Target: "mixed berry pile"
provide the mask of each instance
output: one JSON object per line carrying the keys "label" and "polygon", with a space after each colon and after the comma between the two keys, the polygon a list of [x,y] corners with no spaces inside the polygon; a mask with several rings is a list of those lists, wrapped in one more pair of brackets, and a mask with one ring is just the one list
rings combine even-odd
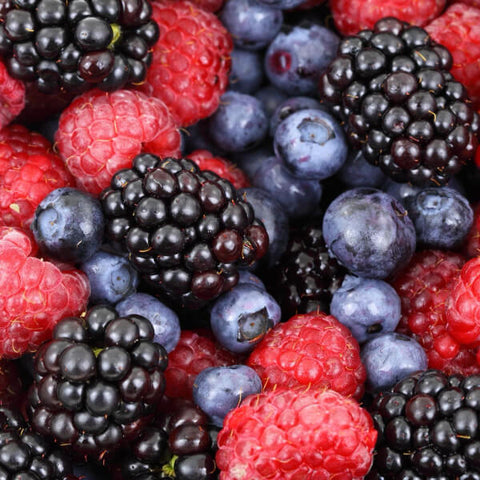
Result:
{"label": "mixed berry pile", "polygon": [[480,0],[0,0],[0,480],[480,480]]}

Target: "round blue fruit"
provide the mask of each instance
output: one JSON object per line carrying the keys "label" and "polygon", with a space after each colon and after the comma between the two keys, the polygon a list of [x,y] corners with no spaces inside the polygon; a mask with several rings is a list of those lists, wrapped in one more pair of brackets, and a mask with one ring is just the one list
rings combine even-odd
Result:
{"label": "round blue fruit", "polygon": [[416,245],[416,239],[415,228],[404,207],[395,199],[389,195],[379,190],[368,188],[357,188],[348,190],[340,195],[328,206],[323,219],[323,235],[329,251],[339,262],[353,273],[361,277],[385,279],[394,273],[408,262],[414,253]]}
{"label": "round blue fruit", "polygon": [[300,5],[306,1],[304,0],[257,0],[258,2],[263,4],[268,5],[274,8],[285,9],[289,9],[294,8]]}
{"label": "round blue fruit", "polygon": [[254,95],[261,103],[268,118],[270,118],[274,112],[277,107],[283,102],[288,99],[288,95],[273,85],[269,84],[257,90]]}
{"label": "round blue fruit", "polygon": [[250,284],[255,286],[261,289],[266,290],[266,288],[262,280],[257,276],[253,273],[248,270],[244,269],[239,269],[239,276],[237,284],[237,286],[243,284]]}
{"label": "round blue fruit", "polygon": [[236,164],[246,173],[250,180],[252,179],[256,171],[265,159],[266,159],[274,154],[271,142],[264,142],[258,147],[252,150],[245,152],[240,152],[233,155],[233,159]]}
{"label": "round blue fruit", "polygon": [[263,79],[263,66],[262,62],[263,58],[259,52],[247,50],[235,47],[231,54],[231,68],[229,76],[229,89],[237,92],[248,94],[253,94],[259,89]]}
{"label": "round blue fruit", "polygon": [[385,181],[386,177],[380,169],[367,161],[361,151],[352,151],[349,154],[344,164],[338,172],[338,176],[343,183],[350,188],[363,187],[381,188]]}

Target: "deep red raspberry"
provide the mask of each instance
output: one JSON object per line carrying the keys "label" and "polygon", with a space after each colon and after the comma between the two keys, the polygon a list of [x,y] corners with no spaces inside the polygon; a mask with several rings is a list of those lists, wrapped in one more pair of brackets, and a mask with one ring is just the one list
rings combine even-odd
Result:
{"label": "deep red raspberry", "polygon": [[5,360],[0,360],[0,405],[14,407],[18,408],[22,400],[24,394],[24,390],[18,369],[13,361]]}
{"label": "deep red raspberry", "polygon": [[32,244],[28,235],[19,229],[12,227],[0,227],[0,331],[2,340],[0,344],[0,358],[17,358],[27,352],[35,352],[42,342],[50,338],[54,326],[63,317],[81,314],[87,305],[90,289],[87,277],[83,272],[73,269],[62,271],[51,262],[31,256]]}
{"label": "deep red raspberry", "polygon": [[445,7],[446,0],[420,0],[416,1],[406,0],[331,0],[330,5],[332,12],[335,25],[340,32],[345,35],[354,35],[359,31],[365,29],[372,29],[377,21],[384,17],[392,16],[415,25],[423,26],[440,15]]}
{"label": "deep red raspberry", "polygon": [[233,46],[231,36],[215,15],[200,8],[190,2],[181,0],[165,0],[153,2],[153,16],[160,28],[160,37],[153,50],[153,59],[145,81],[139,88],[165,102],[177,123],[183,126],[188,126],[212,114],[219,105],[220,97],[226,90],[228,83],[228,76],[231,62],[230,56]]}
{"label": "deep red raspberry", "polygon": [[221,177],[226,179],[231,182],[236,189],[238,189],[251,186],[246,174],[233,163],[226,159],[219,157],[215,157],[209,150],[195,150],[187,156],[196,163],[201,170],[208,170],[212,171]]}
{"label": "deep red raspberry", "polygon": [[181,140],[180,134],[165,104],[160,99],[147,97],[144,93],[127,90],[118,90],[112,93],[108,93],[95,89],[78,96],[61,114],[55,138],[58,151],[68,169],[75,178],[78,187],[93,194],[98,194],[109,185],[112,175],[118,170],[131,167],[133,158],[141,152],[153,153],[161,157],[179,156]]}
{"label": "deep red raspberry", "polygon": [[452,75],[466,87],[472,101],[479,107],[480,105],[480,84],[478,80],[480,76],[480,9],[463,3],[459,3],[451,6],[440,16],[427,25],[425,28],[432,38],[439,43],[447,47],[452,55],[453,59],[453,66],[451,70]]}
{"label": "deep red raspberry", "polygon": [[297,387],[292,389],[281,389],[248,396],[241,405],[228,413],[217,439],[219,449],[216,456],[217,466],[221,469],[220,480],[327,480],[331,479],[360,480],[366,475],[372,463],[377,434],[370,415],[353,400],[330,390],[314,388]]}
{"label": "deep red raspberry", "polygon": [[31,131],[20,125],[10,125],[0,131],[0,225],[14,226],[27,229],[31,222],[36,208],[46,195],[57,188],[73,185],[73,179],[66,169],[61,159],[51,151],[50,142],[39,134]]}
{"label": "deep red raspberry", "polygon": [[464,249],[465,254],[468,258],[472,258],[480,256],[480,202],[474,210],[474,220],[471,228],[466,238]]}
{"label": "deep red raspberry", "polygon": [[346,396],[353,396],[359,400],[363,394],[366,371],[361,361],[359,346],[349,329],[332,316],[320,312],[297,315],[286,322],[276,325],[255,348],[247,360],[247,365],[254,369],[262,380],[265,389],[269,390],[279,387],[292,387],[298,385],[310,385],[332,389]]}
{"label": "deep red raspberry", "polygon": [[224,4],[226,0],[191,0],[192,3],[201,8],[204,10],[211,12],[216,12],[220,10]]}
{"label": "deep red raspberry", "polygon": [[11,78],[4,64],[0,59],[0,129],[9,124],[14,118],[18,116],[25,106],[25,87],[22,81]]}
{"label": "deep red raspberry", "polygon": [[430,368],[439,369],[450,375],[455,374],[469,375],[480,372],[480,368],[477,362],[475,350],[462,345],[448,332],[445,311],[445,305],[451,289],[465,262],[464,256],[456,253],[432,250],[427,250],[416,253],[407,268],[392,282],[402,300],[402,317],[397,328],[398,332],[411,336],[417,340],[426,351]]}
{"label": "deep red raspberry", "polygon": [[480,345],[480,256],[468,261],[463,267],[458,277],[452,287],[446,303],[446,316],[448,332],[460,343]]}
{"label": "deep red raspberry", "polygon": [[182,330],[180,338],[174,350],[169,353],[168,358],[168,366],[164,373],[166,382],[166,388],[165,393],[168,397],[179,398],[192,399],[193,385],[196,376],[203,370],[210,367],[235,365],[241,361],[230,352],[223,348],[211,338],[210,338],[203,332],[198,331]]}
{"label": "deep red raspberry", "polygon": [[321,5],[326,2],[324,1],[326,0],[307,0],[300,5],[296,8],[301,10],[313,8],[313,7]]}

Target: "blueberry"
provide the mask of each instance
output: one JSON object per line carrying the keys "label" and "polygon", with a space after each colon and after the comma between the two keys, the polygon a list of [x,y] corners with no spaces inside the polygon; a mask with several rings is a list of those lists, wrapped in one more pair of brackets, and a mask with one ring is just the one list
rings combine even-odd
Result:
{"label": "blueberry", "polygon": [[154,341],[162,345],[167,352],[171,352],[178,343],[180,336],[180,325],[178,317],[176,313],[153,296],[145,293],[134,293],[115,305],[115,308],[120,316],[125,316],[133,314],[144,316],[151,322],[154,328]]}
{"label": "blueberry", "polygon": [[229,89],[237,92],[248,94],[252,94],[258,90],[263,80],[263,66],[262,62],[263,58],[259,52],[247,50],[235,47],[231,54],[231,68],[229,76]]}
{"label": "blueberry", "polygon": [[348,156],[346,161],[339,171],[338,175],[342,182],[350,188],[361,187],[369,187],[380,188],[384,183],[386,178],[382,171],[377,167],[368,162],[361,151],[352,151]]}
{"label": "blueberry", "polygon": [[223,347],[235,353],[249,353],[261,341],[265,334],[279,322],[281,317],[281,310],[275,299],[263,289],[251,284],[241,284],[219,297],[212,306],[210,314],[210,324],[215,337]]}
{"label": "blueberry", "polygon": [[271,267],[280,257],[286,249],[288,241],[288,233],[289,225],[288,218],[280,203],[267,192],[261,189],[253,187],[239,189],[239,195],[252,205],[254,209],[256,218],[261,220],[265,227],[269,237],[269,247],[267,253],[262,261]]}
{"label": "blueberry", "polygon": [[304,217],[314,212],[318,207],[322,194],[322,188],[319,181],[295,177],[279,158],[275,156],[271,156],[263,161],[257,169],[252,179],[252,186],[261,188],[269,192],[272,197],[276,198],[283,208],[289,218],[299,218]]}
{"label": "blueberry", "polygon": [[339,37],[330,30],[319,25],[313,24],[307,27],[296,26],[286,31],[280,32],[269,45],[265,55],[265,70],[270,82],[290,95],[316,95],[320,77],[325,71],[330,63],[336,56],[337,48],[339,44]]}
{"label": "blueberry", "polygon": [[103,303],[109,303],[113,304],[118,302],[136,291],[139,280],[138,272],[132,266],[128,259],[118,255],[102,251],[98,251],[85,262],[81,265],[81,269],[87,274],[91,289],[90,302],[94,304]]}
{"label": "blueberry", "polygon": [[270,118],[276,109],[280,104],[288,99],[288,95],[273,85],[266,85],[258,90],[254,95],[261,103],[268,118]]}
{"label": "blueberry", "polygon": [[237,284],[237,285],[246,284],[250,284],[255,286],[261,289],[266,290],[266,288],[264,284],[260,278],[248,270],[243,269],[239,269],[239,278]]}
{"label": "blueberry", "polygon": [[277,155],[284,160],[289,169],[298,177],[321,180],[333,176],[342,166],[346,160],[348,152],[348,147],[343,129],[334,117],[322,110],[316,109],[307,109],[297,111],[289,116],[279,124],[275,132],[274,141],[274,148]]}
{"label": "blueberry", "polygon": [[230,410],[237,407],[244,398],[249,395],[260,393],[262,388],[262,381],[256,372],[251,368],[245,365],[234,365],[230,366],[210,367],[203,370],[196,376],[193,386],[193,399],[197,406],[207,414],[214,425],[222,428],[224,418]]}
{"label": "blueberry", "polygon": [[264,48],[270,43],[280,30],[283,22],[283,15],[281,11],[260,3],[255,0],[228,0],[220,14],[220,18],[222,22],[231,34],[236,46],[247,49],[256,50]]}
{"label": "blueberry", "polygon": [[415,251],[416,243],[416,238],[414,226],[405,209],[399,202],[389,195],[379,190],[367,188],[358,188],[349,190],[339,195],[328,207],[323,218],[323,235],[330,254],[353,273],[359,276],[383,279],[391,275],[408,262]]}
{"label": "blueberry", "polygon": [[306,1],[304,0],[256,0],[260,3],[271,6],[272,8],[285,9],[289,9],[294,8],[300,5]]}
{"label": "blueberry", "polygon": [[415,372],[426,370],[427,366],[427,355],[419,343],[412,338],[402,334],[389,332],[377,337],[369,341],[362,347],[361,354],[361,359],[367,371],[367,385],[373,390],[386,390],[407,376]]}
{"label": "blueberry", "polygon": [[394,331],[401,317],[401,300],[393,287],[382,280],[368,279],[347,275],[344,279],[342,285],[333,295],[330,307],[330,313],[351,330],[353,335],[359,343],[363,343],[384,333]]}
{"label": "blueberry", "polygon": [[210,117],[209,126],[209,135],[219,148],[228,152],[236,152],[248,150],[260,144],[267,134],[268,126],[268,121],[262,105],[255,97],[237,92],[229,91],[222,96],[220,105],[216,112]]}
{"label": "blueberry", "polygon": [[411,218],[414,223],[417,235],[417,241],[428,248],[435,248],[454,249],[460,245],[469,231],[474,217],[473,211],[467,199],[455,190],[448,187],[439,188],[431,187],[420,191],[412,198],[408,200],[407,207]]}
{"label": "blueberry", "polygon": [[254,176],[257,169],[262,163],[266,159],[274,154],[273,149],[270,142],[265,142],[260,146],[252,150],[245,152],[239,152],[233,155],[233,159],[238,165],[247,175],[250,179]]}
{"label": "blueberry", "polygon": [[182,151],[187,154],[196,150],[208,150],[214,155],[222,156],[226,153],[217,146],[209,136],[209,126],[207,120],[201,120],[185,129],[182,129],[184,142],[182,147]]}
{"label": "blueberry", "polygon": [[101,246],[104,230],[104,218],[100,202],[90,194],[70,187],[56,189],[48,194],[37,207],[31,227],[36,241],[41,250],[47,254],[62,261],[73,262],[83,262],[90,258]]}

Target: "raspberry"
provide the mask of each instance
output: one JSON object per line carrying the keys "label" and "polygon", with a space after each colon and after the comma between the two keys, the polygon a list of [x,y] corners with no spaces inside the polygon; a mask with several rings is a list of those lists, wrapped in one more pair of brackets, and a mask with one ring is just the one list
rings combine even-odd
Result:
{"label": "raspberry", "polygon": [[472,101],[478,106],[480,106],[480,85],[478,81],[480,74],[480,65],[479,61],[480,53],[480,9],[460,3],[451,6],[440,16],[434,20],[425,27],[428,32],[435,41],[447,47],[453,58],[453,65],[451,71],[454,77],[466,87]]}
{"label": "raspberry", "polygon": [[366,372],[360,358],[359,346],[348,328],[339,323],[334,317],[320,312],[293,316],[290,320],[274,327],[254,349],[246,363],[255,370],[262,380],[266,391],[280,387],[289,387],[300,385],[329,388],[346,396],[353,395],[357,400],[363,395]]}
{"label": "raspberry", "polygon": [[11,77],[2,61],[0,61],[0,129],[9,124],[23,109],[25,105],[25,88],[22,82]]}
{"label": "raspberry", "polygon": [[471,229],[467,235],[464,247],[464,251],[467,258],[471,258],[475,257],[480,256],[480,202],[476,207],[474,211],[474,220]]}
{"label": "raspberry", "polygon": [[220,10],[225,2],[225,0],[191,0],[191,4],[192,3],[201,8],[204,10],[211,12],[216,12]]}
{"label": "raspberry", "polygon": [[297,387],[289,390],[281,389],[248,396],[240,406],[231,411],[225,419],[223,429],[218,433],[217,441],[219,449],[216,456],[217,465],[221,471],[219,480],[324,480],[333,478],[359,480],[368,472],[373,460],[372,452],[377,436],[371,417],[353,400],[326,389]]}
{"label": "raspberry", "polygon": [[140,92],[125,90],[108,93],[97,90],[92,90],[77,97],[61,114],[55,138],[57,148],[68,169],[76,179],[78,187],[93,194],[98,194],[109,185],[111,178],[116,171],[130,167],[134,157],[142,151],[154,153],[160,156],[178,155],[180,148],[180,134],[165,104],[158,99],[148,97]]}
{"label": "raspberry", "polygon": [[80,314],[87,304],[90,289],[86,275],[81,271],[73,269],[62,271],[52,263],[32,256],[32,243],[27,234],[13,227],[0,227],[0,326],[2,337],[0,344],[0,357],[16,358],[27,352],[35,351],[42,342],[50,338],[53,328],[62,317]]}
{"label": "raspberry", "polygon": [[168,106],[176,122],[183,126],[192,125],[197,121],[212,114],[219,105],[220,97],[227,89],[230,64],[230,54],[233,48],[233,43],[229,34],[215,15],[200,8],[188,1],[171,1],[166,0],[153,2],[153,16],[160,28],[160,37],[153,49],[153,58],[144,83],[140,88],[149,94],[159,98]]}
{"label": "raspberry", "polygon": [[446,311],[447,327],[449,332],[459,343],[466,344],[474,344],[478,345],[480,341],[480,256],[468,261],[463,267],[458,277],[452,287],[446,303]]}
{"label": "raspberry", "polygon": [[73,179],[68,172],[60,158],[51,151],[50,143],[38,133],[31,132],[21,125],[11,125],[0,131],[0,224],[28,229],[33,217],[35,210],[44,197],[53,190],[62,187],[73,185]]}
{"label": "raspberry", "polygon": [[196,331],[182,330],[179,341],[174,349],[168,356],[168,366],[165,372],[166,386],[165,394],[169,397],[174,398],[179,398],[192,399],[193,385],[196,376],[203,370],[212,367],[234,365],[241,362],[233,354],[219,345],[212,339],[203,332]]}
{"label": "raspberry", "polygon": [[395,17],[401,20],[406,21],[414,25],[423,26],[440,15],[446,4],[446,0],[422,0],[413,2],[410,0],[391,0],[387,1],[379,0],[331,0],[330,4],[336,28],[344,35],[354,35],[359,31],[365,29],[371,29],[377,21],[385,17]]}
{"label": "raspberry", "polygon": [[418,341],[426,351],[430,368],[439,369],[450,375],[455,374],[469,375],[480,372],[474,349],[461,345],[447,330],[447,320],[445,314],[445,305],[451,289],[465,261],[464,257],[457,253],[432,250],[426,250],[415,254],[411,262],[401,274],[394,280],[393,284],[402,301],[402,317],[397,328],[398,332],[411,336]]}
{"label": "raspberry", "polygon": [[249,187],[250,183],[246,174],[234,164],[228,160],[220,157],[215,157],[209,150],[195,150],[186,157],[195,162],[201,170],[208,170],[212,171],[221,177],[231,182],[233,186],[237,189]]}

